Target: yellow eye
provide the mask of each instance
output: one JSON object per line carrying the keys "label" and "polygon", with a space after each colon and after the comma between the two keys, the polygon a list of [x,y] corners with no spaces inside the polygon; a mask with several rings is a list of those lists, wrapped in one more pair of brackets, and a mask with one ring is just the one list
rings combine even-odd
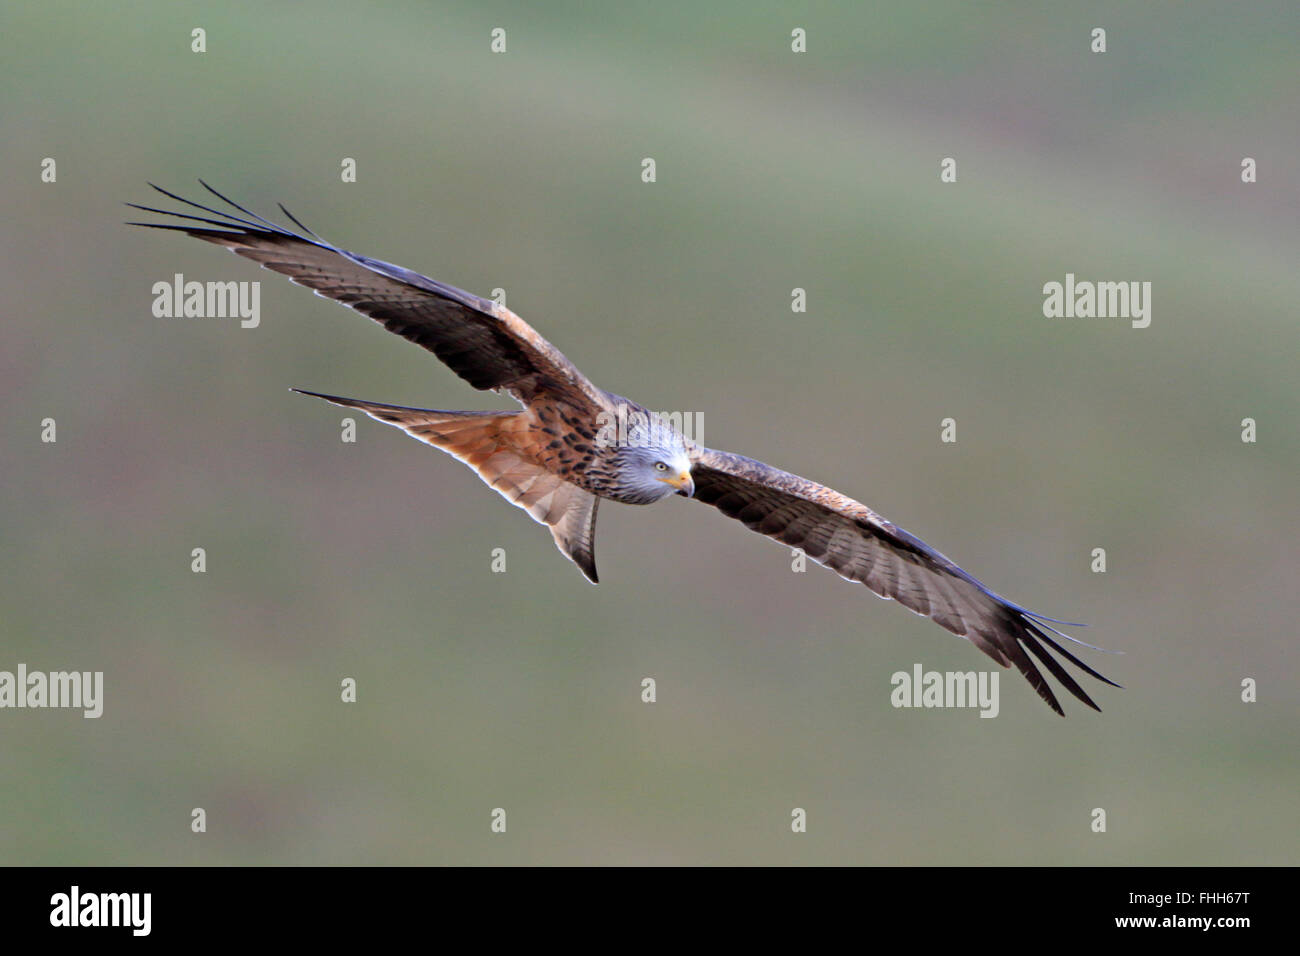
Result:
{"label": "yellow eye", "polygon": [[666,464],[662,462],[656,462],[655,467],[658,471],[665,472],[669,469]]}

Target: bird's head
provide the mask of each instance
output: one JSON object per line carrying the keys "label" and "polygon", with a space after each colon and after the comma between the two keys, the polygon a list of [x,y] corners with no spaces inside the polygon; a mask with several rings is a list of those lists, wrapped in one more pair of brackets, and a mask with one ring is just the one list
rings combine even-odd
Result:
{"label": "bird's head", "polygon": [[651,503],[675,493],[688,497],[693,496],[695,488],[691,473],[691,462],[685,442],[680,434],[666,423],[653,418],[643,427],[629,429],[626,442],[618,449],[618,456],[621,490],[626,496],[623,500],[638,503]]}

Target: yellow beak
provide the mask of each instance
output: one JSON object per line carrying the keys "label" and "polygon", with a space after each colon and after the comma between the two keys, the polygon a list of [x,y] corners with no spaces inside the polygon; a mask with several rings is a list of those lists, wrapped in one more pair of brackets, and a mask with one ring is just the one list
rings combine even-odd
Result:
{"label": "yellow beak", "polygon": [[693,497],[695,489],[693,480],[689,471],[684,471],[675,478],[661,478],[659,480],[678,490],[679,493],[687,497]]}

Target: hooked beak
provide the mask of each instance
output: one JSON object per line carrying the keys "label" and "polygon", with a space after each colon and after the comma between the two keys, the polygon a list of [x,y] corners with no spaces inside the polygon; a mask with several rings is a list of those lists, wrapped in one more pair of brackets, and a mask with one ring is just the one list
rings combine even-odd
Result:
{"label": "hooked beak", "polygon": [[689,498],[694,496],[695,486],[693,480],[689,471],[684,471],[675,478],[663,478],[659,480],[678,490],[677,493]]}

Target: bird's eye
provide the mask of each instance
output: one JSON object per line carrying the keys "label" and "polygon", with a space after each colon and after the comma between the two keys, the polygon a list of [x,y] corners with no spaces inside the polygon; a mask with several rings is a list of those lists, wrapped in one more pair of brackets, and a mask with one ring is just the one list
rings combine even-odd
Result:
{"label": "bird's eye", "polygon": [[666,464],[662,462],[657,462],[655,465],[656,470],[663,472],[667,472],[668,468]]}

